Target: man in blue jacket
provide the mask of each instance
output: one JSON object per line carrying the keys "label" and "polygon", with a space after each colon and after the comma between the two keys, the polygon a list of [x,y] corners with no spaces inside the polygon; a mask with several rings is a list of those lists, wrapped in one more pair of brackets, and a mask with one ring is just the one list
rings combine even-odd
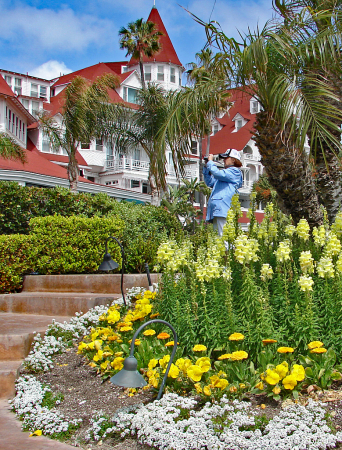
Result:
{"label": "man in blue jacket", "polygon": [[227,214],[231,204],[232,197],[242,185],[242,174],[240,167],[242,166],[240,152],[234,149],[228,149],[225,153],[218,156],[224,160],[224,169],[220,169],[214,164],[213,159],[214,155],[210,154],[207,162],[203,169],[204,179],[207,186],[213,188],[208,202],[206,220],[213,223],[214,228],[218,231],[219,235],[222,236],[223,228],[226,221]]}

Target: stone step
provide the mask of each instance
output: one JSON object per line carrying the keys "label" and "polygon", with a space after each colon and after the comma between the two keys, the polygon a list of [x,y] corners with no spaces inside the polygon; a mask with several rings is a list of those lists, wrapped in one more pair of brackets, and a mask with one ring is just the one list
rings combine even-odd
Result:
{"label": "stone step", "polygon": [[[19,375],[19,370],[22,363],[21,359],[16,361],[0,361],[0,398],[8,398],[6,399],[12,398],[15,394],[15,381]],[[1,449],[1,443],[0,446]],[[1,431],[0,434],[1,436]]]}
{"label": "stone step", "polygon": [[[24,277],[23,291],[26,292],[77,292],[106,294],[121,293],[121,274],[73,274],[71,275],[29,275]],[[141,287],[148,288],[148,279],[146,274],[128,274],[123,276],[123,283],[124,293],[129,289],[133,287]],[[161,274],[151,274],[152,283],[158,282],[160,275]]]}
{"label": "stone step", "polygon": [[75,450],[75,447],[48,438],[43,436],[35,437],[29,437],[30,433],[21,431],[21,422],[17,420],[15,414],[11,411],[7,401],[2,399],[0,402],[0,450],[56,450]]}
{"label": "stone step", "polygon": [[14,294],[4,294],[0,295],[0,313],[15,313],[47,315],[51,316],[60,315],[72,316],[77,312],[86,312],[93,307],[101,305],[108,305],[114,300],[120,298],[121,294],[110,294],[74,292],[70,293],[62,292],[22,292]]}
{"label": "stone step", "polygon": [[[50,316],[24,314],[0,313],[0,361],[13,361],[23,359],[28,355],[34,335],[34,331],[44,333],[48,326],[48,325],[52,323],[52,317]],[[56,321],[63,322],[69,320],[71,316],[55,316]]]}

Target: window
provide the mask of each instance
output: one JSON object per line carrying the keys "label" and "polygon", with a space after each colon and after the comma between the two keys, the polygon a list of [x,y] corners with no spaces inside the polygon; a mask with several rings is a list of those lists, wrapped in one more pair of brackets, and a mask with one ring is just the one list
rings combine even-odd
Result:
{"label": "window", "polygon": [[14,90],[16,94],[17,92],[17,95],[21,95],[22,93],[22,79],[20,78],[15,78],[15,83]]}
{"label": "window", "polygon": [[235,122],[236,126],[236,130],[238,130],[243,126],[243,122],[242,119],[237,119]]}
{"label": "window", "polygon": [[96,139],[96,150],[99,151],[103,151],[103,143],[102,139]]}
{"label": "window", "polygon": [[158,65],[157,80],[160,81],[164,81],[164,66],[162,66]]}
{"label": "window", "polygon": [[218,124],[214,124],[213,129],[213,134],[215,135],[219,130],[219,125]]}
{"label": "window", "polygon": [[42,146],[42,151],[45,152],[50,152],[50,143],[48,135],[44,133],[43,135]]}
{"label": "window", "polygon": [[250,105],[250,109],[252,114],[255,114],[259,112],[259,105],[258,101],[254,100],[251,100]]}
{"label": "window", "polygon": [[37,118],[39,111],[39,102],[36,101],[32,101],[32,115]]}
{"label": "window", "polygon": [[29,108],[29,101],[25,99],[21,99],[21,102],[26,109],[28,110]]}
{"label": "window", "polygon": [[134,149],[134,160],[139,161],[140,161],[140,149]]}
{"label": "window", "polygon": [[182,82],[181,76],[181,72],[179,75],[179,86],[181,86]]}
{"label": "window", "polygon": [[128,72],[128,66],[122,66],[122,73],[124,73]]}
{"label": "window", "polygon": [[148,65],[144,67],[144,71],[145,81],[151,81],[151,67],[152,66]]}
{"label": "window", "polygon": [[92,182],[95,182],[95,177],[89,176],[87,176],[87,179]]}
{"label": "window", "polygon": [[46,86],[40,86],[40,98],[42,98],[46,99],[47,97],[47,90]]}
{"label": "window", "polygon": [[22,122],[20,119],[19,124],[19,138],[21,141],[22,126]]}
{"label": "window", "polygon": [[146,182],[142,182],[142,193],[147,194],[151,193],[150,192],[150,188],[148,183]]}
{"label": "window", "polygon": [[51,89],[50,93],[51,91],[51,97],[55,96],[55,89],[53,89],[55,88]]}
{"label": "window", "polygon": [[90,149],[90,143],[81,143],[81,149]]}
{"label": "window", "polygon": [[137,90],[135,89],[130,88],[126,87],[123,87],[123,97],[124,101],[128,101],[127,102],[136,104],[138,103],[137,96]]}
{"label": "window", "polygon": [[170,71],[170,81],[171,83],[175,83],[176,81],[175,68],[172,68],[171,66]]}
{"label": "window", "polygon": [[7,76],[6,74],[5,79],[5,80],[10,87],[12,84],[12,78],[11,76]]}
{"label": "window", "polygon": [[136,180],[131,180],[131,188],[139,188],[140,186],[140,181]]}
{"label": "window", "polygon": [[198,144],[197,141],[192,141],[191,144],[191,153],[197,155],[198,148]]}
{"label": "window", "polygon": [[31,97],[37,97],[38,99],[38,85],[36,84],[31,83]]}

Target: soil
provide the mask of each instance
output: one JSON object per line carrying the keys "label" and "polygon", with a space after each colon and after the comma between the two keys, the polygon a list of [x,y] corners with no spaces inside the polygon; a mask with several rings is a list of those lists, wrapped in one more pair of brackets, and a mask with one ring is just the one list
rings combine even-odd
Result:
{"label": "soil", "polygon": [[[139,443],[134,439],[125,439],[125,441],[119,441],[111,438],[95,443],[93,441],[89,442],[84,437],[92,417],[101,412],[110,417],[119,410],[130,405],[145,404],[152,401],[155,395],[150,391],[143,391],[129,398],[126,388],[116,387],[108,380],[104,382],[94,369],[88,366],[87,361],[81,356],[76,353],[77,348],[73,348],[62,354],[55,357],[55,367],[49,372],[37,375],[38,380],[49,385],[55,393],[63,393],[64,399],[56,408],[68,419],[82,418],[82,425],[66,443],[87,450],[93,449],[110,450],[151,450],[151,447]],[[326,402],[326,409],[330,412],[331,420],[337,431],[342,429],[342,381],[333,385],[332,389],[323,392],[313,387],[309,388],[310,392],[299,399],[304,405],[309,397]],[[281,408],[292,402],[288,399],[281,403],[262,395],[250,395],[244,399],[251,402],[252,408],[256,415],[266,415],[267,418],[271,418],[280,412]]]}

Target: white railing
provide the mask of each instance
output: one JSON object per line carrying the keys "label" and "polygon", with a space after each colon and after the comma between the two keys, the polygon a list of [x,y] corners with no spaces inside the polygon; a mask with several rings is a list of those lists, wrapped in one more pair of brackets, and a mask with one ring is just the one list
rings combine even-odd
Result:
{"label": "white railing", "polygon": [[[150,163],[146,161],[135,160],[131,158],[124,157],[119,159],[106,159],[106,169],[110,171],[117,172],[122,172],[123,170],[132,171],[145,172],[147,177],[149,171]],[[198,176],[198,172],[196,168],[185,168],[185,178],[194,178]],[[168,164],[166,167],[167,174],[172,177],[176,176],[175,170],[173,165]]]}
{"label": "white railing", "polygon": [[262,158],[258,155],[259,156],[255,156],[252,154],[243,153],[243,160],[249,160],[260,161],[261,159]]}

